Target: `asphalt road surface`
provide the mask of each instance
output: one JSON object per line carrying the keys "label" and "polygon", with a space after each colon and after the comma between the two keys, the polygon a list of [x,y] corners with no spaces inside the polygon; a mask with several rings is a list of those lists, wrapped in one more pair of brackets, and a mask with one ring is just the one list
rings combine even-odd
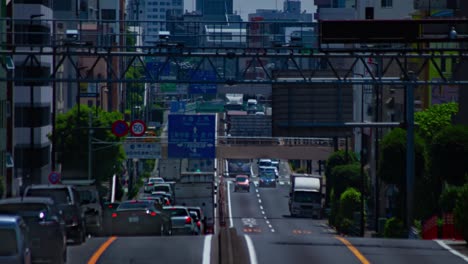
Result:
{"label": "asphalt road surface", "polygon": [[[227,184],[229,191],[227,197],[228,207],[232,217],[228,219],[227,226],[235,229],[247,246],[250,263],[255,264],[259,263],[278,264],[291,263],[295,264],[306,263],[348,263],[352,264],[385,263],[426,263],[449,264],[468,263],[468,259],[455,255],[435,241],[392,239],[360,238],[341,237],[328,227],[325,220],[305,218],[293,218],[289,216],[288,205],[289,182],[285,170],[280,170],[280,182],[276,188],[258,187],[256,177],[252,177],[253,183],[250,192],[234,192],[232,179],[228,179]],[[186,264],[190,263],[207,264],[221,263],[216,257],[217,249],[214,236],[186,236],[154,237],[150,236],[132,237],[106,237],[90,238],[83,245],[71,245],[68,249],[68,263],[77,264],[88,263],[92,264],[97,263],[136,263],[175,263]]]}

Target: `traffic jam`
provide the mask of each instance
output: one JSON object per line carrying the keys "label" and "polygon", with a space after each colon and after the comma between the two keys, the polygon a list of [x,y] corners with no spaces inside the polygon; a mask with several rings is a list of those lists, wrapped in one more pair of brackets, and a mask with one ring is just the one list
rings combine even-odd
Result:
{"label": "traffic jam", "polygon": [[[0,248],[1,252],[0,263],[66,263],[68,258],[67,253],[67,247],[71,245],[75,246],[84,244],[89,237],[126,236],[142,236],[205,235],[213,232],[213,215],[205,212],[200,206],[186,204],[190,197],[179,196],[184,205],[176,203],[175,194],[175,182],[165,182],[163,178],[149,177],[145,182],[137,198],[120,202],[114,201],[102,201],[97,188],[93,180],[63,180],[55,184],[30,185],[25,189],[22,197],[9,198],[0,200],[0,235],[10,241]],[[213,189],[210,189],[207,201],[203,201],[204,205],[213,205]],[[193,192],[193,186],[189,186],[189,192]],[[179,186],[182,192],[186,191],[183,187]]]}

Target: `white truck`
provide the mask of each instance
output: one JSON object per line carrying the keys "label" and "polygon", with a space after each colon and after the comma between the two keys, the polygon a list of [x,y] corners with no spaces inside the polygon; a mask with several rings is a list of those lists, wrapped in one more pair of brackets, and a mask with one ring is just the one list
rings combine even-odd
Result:
{"label": "white truck", "polygon": [[243,101],[244,95],[242,94],[233,94],[229,93],[227,94],[226,95],[226,102],[224,107],[226,111],[235,110],[243,110]]}
{"label": "white truck", "polygon": [[214,213],[215,204],[214,197],[215,190],[214,177],[215,176],[214,172],[182,172],[180,175],[180,179],[175,184],[175,201],[176,205],[191,207],[200,207],[206,219],[202,219],[205,226],[205,233],[209,234],[214,232],[214,226],[215,222]]}
{"label": "white truck", "polygon": [[317,175],[303,174],[290,174],[291,187],[289,195],[289,208],[291,216],[306,216],[315,217],[319,219],[322,217],[322,214],[324,202],[324,196],[322,192],[322,176]]}

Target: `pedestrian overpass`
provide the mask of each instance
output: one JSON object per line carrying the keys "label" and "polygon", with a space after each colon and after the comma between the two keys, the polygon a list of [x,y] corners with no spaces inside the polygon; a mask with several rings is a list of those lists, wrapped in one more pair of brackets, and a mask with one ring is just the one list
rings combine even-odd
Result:
{"label": "pedestrian overpass", "polygon": [[[221,159],[248,159],[269,158],[307,160],[327,160],[330,155],[334,152],[333,139],[313,138],[296,138],[274,137],[217,137],[216,142],[216,158]],[[167,158],[167,141],[163,139],[161,142],[161,154],[162,158]],[[344,140],[339,140],[339,149],[345,149],[345,144]]]}

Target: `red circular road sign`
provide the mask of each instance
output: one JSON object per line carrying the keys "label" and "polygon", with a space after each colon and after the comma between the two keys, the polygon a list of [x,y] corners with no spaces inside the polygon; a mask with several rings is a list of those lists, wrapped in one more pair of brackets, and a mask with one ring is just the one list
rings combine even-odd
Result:
{"label": "red circular road sign", "polygon": [[146,131],[146,124],[141,120],[133,120],[130,126],[130,133],[134,136],[143,136]]}
{"label": "red circular road sign", "polygon": [[49,173],[48,178],[49,182],[52,184],[56,184],[60,182],[61,176],[59,172],[58,172],[53,171]]}
{"label": "red circular road sign", "polygon": [[112,132],[115,136],[120,137],[122,137],[128,134],[129,128],[128,124],[123,120],[116,120],[112,125]]}

